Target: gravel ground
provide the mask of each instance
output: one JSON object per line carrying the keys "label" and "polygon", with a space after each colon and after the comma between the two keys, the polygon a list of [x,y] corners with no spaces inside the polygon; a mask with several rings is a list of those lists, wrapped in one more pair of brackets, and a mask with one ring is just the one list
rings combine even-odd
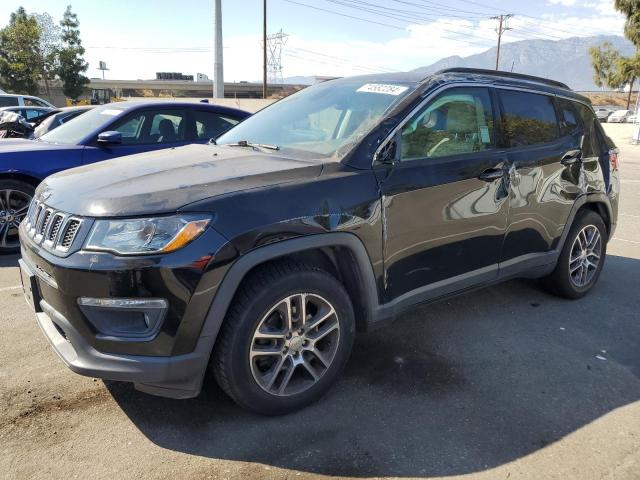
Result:
{"label": "gravel ground", "polygon": [[547,295],[533,281],[513,281],[410,312],[392,327],[359,337],[345,374],[324,400],[300,412],[282,418],[263,418],[239,410],[211,381],[197,400],[175,401],[140,394],[128,385],[75,376],[62,365],[40,332],[21,295],[16,257],[0,257],[0,389],[0,478],[207,478],[426,477],[585,479],[640,479],[640,192],[640,146],[630,145],[631,125],[605,125],[622,150],[622,202],[618,227],[599,286],[585,299],[572,303]]}

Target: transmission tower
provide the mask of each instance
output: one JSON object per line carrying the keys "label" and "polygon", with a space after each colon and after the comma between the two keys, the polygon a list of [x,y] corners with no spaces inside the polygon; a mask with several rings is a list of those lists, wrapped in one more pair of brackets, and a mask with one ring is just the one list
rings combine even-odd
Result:
{"label": "transmission tower", "polygon": [[288,35],[283,33],[282,28],[279,32],[267,36],[267,51],[268,55],[267,66],[268,81],[271,83],[283,83],[282,51],[287,41]]}

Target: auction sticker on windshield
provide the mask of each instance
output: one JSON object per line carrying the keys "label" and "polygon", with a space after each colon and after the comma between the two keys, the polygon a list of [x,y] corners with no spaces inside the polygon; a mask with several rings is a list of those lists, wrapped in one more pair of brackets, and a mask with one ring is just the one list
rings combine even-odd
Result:
{"label": "auction sticker on windshield", "polygon": [[401,94],[405,92],[409,87],[405,86],[386,84],[365,84],[356,90],[357,92],[376,93],[392,95],[396,96]]}

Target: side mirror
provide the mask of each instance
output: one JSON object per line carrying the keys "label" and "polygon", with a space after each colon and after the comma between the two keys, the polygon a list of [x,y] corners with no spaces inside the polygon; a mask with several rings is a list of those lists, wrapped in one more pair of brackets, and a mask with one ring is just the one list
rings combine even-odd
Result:
{"label": "side mirror", "polygon": [[99,134],[97,139],[98,143],[103,145],[107,145],[122,144],[122,134],[117,131],[107,131]]}

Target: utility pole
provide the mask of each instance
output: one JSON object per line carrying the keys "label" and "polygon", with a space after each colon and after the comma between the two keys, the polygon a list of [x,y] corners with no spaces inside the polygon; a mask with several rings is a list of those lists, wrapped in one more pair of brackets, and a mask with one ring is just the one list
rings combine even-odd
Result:
{"label": "utility pole", "polygon": [[263,98],[266,99],[267,97],[267,42],[267,0],[263,0]]}
{"label": "utility pole", "polygon": [[496,65],[495,70],[499,70],[500,53],[501,45],[501,38],[504,32],[512,29],[507,26],[507,20],[513,17],[513,14],[501,14],[498,16],[491,17],[491,19],[499,21],[499,25],[496,31],[498,35],[498,39],[496,61]]}
{"label": "utility pole", "polygon": [[223,51],[222,28],[222,17],[221,0],[214,0],[214,52],[213,99],[224,98],[224,86],[223,63]]}

